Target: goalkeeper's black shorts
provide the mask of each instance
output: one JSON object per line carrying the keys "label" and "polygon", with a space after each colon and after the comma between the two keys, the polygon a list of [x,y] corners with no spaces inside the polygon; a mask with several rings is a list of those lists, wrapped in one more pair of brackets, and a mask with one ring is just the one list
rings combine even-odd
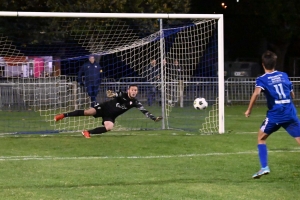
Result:
{"label": "goalkeeper's black shorts", "polygon": [[102,124],[103,126],[105,121],[109,121],[113,123],[115,123],[115,117],[109,114],[109,112],[105,111],[105,107],[104,109],[103,105],[99,104],[97,104],[94,106],[92,107],[95,108],[96,112],[96,114],[92,116],[95,118],[103,117],[102,118]]}

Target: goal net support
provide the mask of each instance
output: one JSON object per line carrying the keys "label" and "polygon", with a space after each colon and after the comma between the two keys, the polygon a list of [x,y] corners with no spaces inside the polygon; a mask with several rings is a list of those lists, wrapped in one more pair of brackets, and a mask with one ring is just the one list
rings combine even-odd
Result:
{"label": "goal net support", "polygon": [[[106,90],[119,90],[126,91],[129,84],[136,84],[139,88],[138,100],[142,102],[145,108],[155,115],[164,117],[163,123],[155,123],[144,116],[136,109],[132,109],[116,119],[115,130],[179,129],[204,133],[224,133],[224,71],[223,32],[223,15],[182,14],[97,13],[0,12],[3,21],[10,24],[10,30],[0,29],[0,111],[9,117],[0,123],[6,124],[3,133],[32,133],[80,131],[84,129],[90,129],[101,126],[102,119],[90,117],[70,117],[55,123],[53,118],[56,114],[68,112],[78,109],[88,109],[91,105],[91,96],[88,86],[90,78],[86,73],[78,77],[79,72],[84,64],[88,62],[89,56],[93,55],[96,63],[100,64],[99,75],[101,81],[96,90],[96,101],[100,103],[109,100],[105,95]],[[193,100],[198,97],[204,97],[210,105],[206,110],[201,111],[193,109]]]}

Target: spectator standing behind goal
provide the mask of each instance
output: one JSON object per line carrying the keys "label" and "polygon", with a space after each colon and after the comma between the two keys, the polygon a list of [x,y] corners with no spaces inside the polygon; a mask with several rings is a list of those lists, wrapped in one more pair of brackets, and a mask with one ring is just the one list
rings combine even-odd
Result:
{"label": "spectator standing behind goal", "polygon": [[177,81],[182,79],[183,72],[180,65],[179,64],[178,60],[176,58],[173,63],[172,70],[173,70],[172,75],[173,73],[173,79]]}
{"label": "spectator standing behind goal", "polygon": [[[81,86],[85,86],[86,89],[89,97],[90,97],[91,101],[91,107],[93,107],[96,103],[96,98],[98,94],[99,90],[99,86],[101,83],[102,68],[101,67],[98,63],[95,62],[95,58],[92,54],[90,57],[89,55],[89,61],[82,66],[81,67],[78,74],[78,84]],[[84,82],[82,78],[84,74]]]}
{"label": "spectator standing behind goal", "polygon": [[72,112],[61,114],[56,115],[54,118],[55,121],[59,121],[66,117],[87,116],[92,116],[96,118],[102,117],[102,126],[91,130],[85,130],[81,133],[86,138],[90,138],[90,134],[100,134],[104,133],[113,129],[116,118],[130,109],[134,107],[138,109],[147,117],[151,119],[156,122],[160,121],[163,117],[156,117],[146,110],[140,102],[135,98],[138,92],[138,87],[135,85],[129,85],[127,92],[118,91],[120,92],[115,92],[108,90],[106,96],[113,99],[94,106],[86,110],[76,110]]}
{"label": "spectator standing behind goal", "polygon": [[268,165],[268,155],[266,143],[267,138],[274,132],[276,132],[282,126],[300,145],[300,122],[297,116],[297,112],[292,100],[295,96],[293,90],[293,86],[289,79],[288,75],[284,72],[276,71],[275,69],[277,58],[276,54],[270,51],[266,51],[262,56],[262,65],[266,73],[256,79],[255,89],[250,100],[249,106],[245,113],[245,117],[249,117],[251,113],[253,107],[260,93],[263,92],[266,97],[268,109],[267,113],[266,118],[263,122],[258,132],[258,154],[261,166],[260,170],[251,177],[257,179],[262,176],[270,173],[270,169]]}

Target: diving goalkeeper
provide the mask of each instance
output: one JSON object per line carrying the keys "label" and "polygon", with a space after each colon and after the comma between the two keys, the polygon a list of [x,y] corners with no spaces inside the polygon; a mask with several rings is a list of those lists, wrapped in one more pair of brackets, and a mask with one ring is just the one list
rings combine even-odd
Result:
{"label": "diving goalkeeper", "polygon": [[100,134],[104,133],[113,129],[116,118],[130,109],[134,107],[138,109],[147,117],[151,119],[156,122],[162,120],[162,117],[156,117],[146,110],[142,104],[135,98],[138,92],[138,88],[137,85],[129,85],[127,92],[118,91],[120,92],[115,92],[108,90],[107,92],[107,96],[113,99],[94,106],[86,110],[76,110],[72,112],[67,113],[59,114],[54,117],[54,120],[57,121],[61,120],[66,117],[87,116],[92,116],[96,118],[102,117],[102,127],[98,127],[94,129],[90,130],[86,130],[82,131],[82,135],[86,138],[90,138],[90,135],[95,134]]}

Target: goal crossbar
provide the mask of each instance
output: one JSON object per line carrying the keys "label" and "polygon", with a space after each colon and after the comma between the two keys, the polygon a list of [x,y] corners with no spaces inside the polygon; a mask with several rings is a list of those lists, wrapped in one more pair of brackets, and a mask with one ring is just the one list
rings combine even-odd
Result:
{"label": "goal crossbar", "polygon": [[86,13],[64,12],[29,12],[9,11],[0,11],[0,16],[5,17],[54,17],[83,18],[143,18],[164,19],[176,19],[174,18],[180,19],[178,18],[185,19],[190,18],[215,19],[219,19],[223,18],[223,14],[179,14],[157,13]]}

